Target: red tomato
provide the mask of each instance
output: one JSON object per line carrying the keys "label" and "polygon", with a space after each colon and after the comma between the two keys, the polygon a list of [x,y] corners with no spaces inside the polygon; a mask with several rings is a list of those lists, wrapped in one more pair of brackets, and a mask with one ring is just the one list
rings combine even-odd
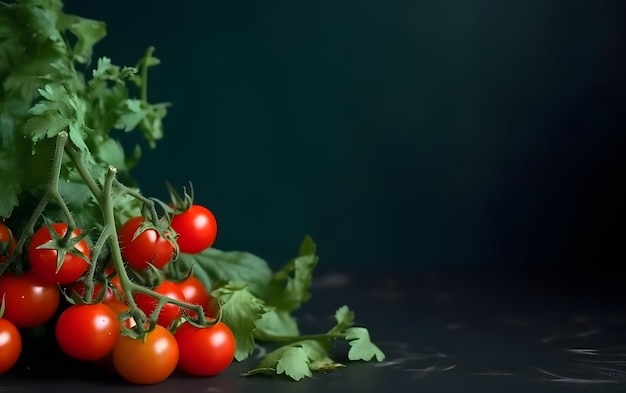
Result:
{"label": "red tomato", "polygon": [[19,332],[15,325],[8,320],[0,317],[0,375],[8,371],[17,363],[22,351],[22,340]]}
{"label": "red tomato", "polygon": [[[86,292],[85,291],[85,281],[76,281],[76,282],[69,284],[66,289],[68,295],[71,296],[75,293],[82,298],[85,299]],[[102,293],[103,285],[95,281],[91,300],[97,300]],[[108,287],[102,301],[103,302],[107,302],[116,301],[117,299],[112,288]]]}
{"label": "red tomato", "polygon": [[123,258],[128,264],[132,268],[138,271],[143,271],[150,263],[160,270],[171,261],[175,255],[175,248],[172,242],[167,238],[162,236],[153,228],[146,229],[139,233],[136,231],[146,222],[145,218],[141,216],[137,216],[130,219],[123,224],[119,230],[119,241]]}
{"label": "red tomato", "polygon": [[13,253],[16,247],[16,241],[11,231],[4,223],[0,222],[0,264],[6,261],[7,257]]}
{"label": "red tomato", "polygon": [[[45,248],[45,244],[52,239],[47,226],[42,226],[35,232],[30,241],[28,248],[28,257],[33,271],[49,283],[68,284],[77,280],[83,275],[89,266],[88,261],[79,256],[70,252],[66,253],[60,268],[57,270],[57,250]],[[81,252],[88,260],[91,255],[91,251],[85,239],[83,239],[76,244],[75,249]],[[68,225],[64,223],[55,223],[51,225],[57,235],[64,236],[68,229]],[[78,237],[81,233],[80,229],[77,228],[72,231],[72,237]]]}
{"label": "red tomato", "polygon": [[[172,322],[182,316],[182,311],[180,307],[171,303],[167,303],[162,307],[157,320],[157,324],[168,328]],[[165,279],[161,284],[153,290],[158,293],[180,301],[186,302],[184,295],[178,286],[173,282]],[[143,311],[149,318],[156,308],[158,302],[156,298],[142,293],[137,293],[135,296],[135,300],[137,307]]]}
{"label": "red tomato", "polygon": [[236,345],[234,335],[228,326],[221,322],[209,327],[201,328],[195,327],[187,322],[185,322],[176,330],[175,337],[179,347],[179,359],[178,366],[182,371],[195,376],[209,376],[216,375],[224,371],[231,363],[235,355]]}
{"label": "red tomato", "polygon": [[179,351],[177,343],[173,335],[164,327],[156,325],[154,329],[146,334],[145,339],[134,339],[124,335],[120,336],[113,350],[112,356],[115,369],[123,378],[130,382],[137,384],[155,384],[161,382],[169,377],[175,369],[179,358]]}
{"label": "red tomato", "polygon": [[19,328],[26,328],[38,326],[46,322],[52,318],[58,308],[60,301],[60,294],[56,285],[45,281],[39,276],[31,272],[18,276],[5,272],[0,277],[0,295],[5,294],[5,311],[3,317],[11,322]]}
{"label": "red tomato", "polygon": [[[104,303],[107,307],[111,308],[118,317],[118,321],[120,316],[120,315],[127,311],[130,307],[126,304],[118,301],[112,301],[110,302]],[[121,322],[121,325],[126,327],[130,329],[137,325],[135,321],[132,317]]]}
{"label": "red tomato", "polygon": [[203,206],[194,204],[187,210],[181,213],[174,215],[171,222],[171,226],[178,235],[177,241],[181,252],[192,254],[198,253],[210,247],[215,241],[217,234],[217,222],[212,212]]}
{"label": "red tomato", "polygon": [[119,322],[116,314],[112,309],[101,303],[94,304],[75,304],[64,310],[57,320],[55,332],[57,342],[62,351],[72,358],[83,360],[97,360],[102,358],[112,351],[119,335]]}
{"label": "red tomato", "polygon": [[[188,277],[184,280],[177,283],[183,294],[187,302],[193,304],[202,305],[206,317],[216,317],[219,309],[218,308],[217,300],[212,297],[199,279],[192,275]],[[195,312],[189,311],[190,316],[194,316]]]}

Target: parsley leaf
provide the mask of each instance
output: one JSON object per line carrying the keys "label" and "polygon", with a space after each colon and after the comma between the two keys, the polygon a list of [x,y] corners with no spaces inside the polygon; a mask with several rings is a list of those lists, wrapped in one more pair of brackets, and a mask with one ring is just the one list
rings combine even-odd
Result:
{"label": "parsley leaf", "polygon": [[310,299],[311,295],[309,291],[312,281],[312,277],[313,271],[318,262],[318,257],[316,254],[316,247],[311,237],[306,236],[301,245],[298,256],[289,262],[279,271],[273,274],[269,289],[270,287],[267,303],[272,306],[284,311],[291,312],[297,310],[302,304]]}
{"label": "parsley leaf", "polygon": [[43,99],[33,106],[29,111],[32,116],[26,122],[23,127],[23,132],[28,136],[36,143],[44,138],[54,138],[61,130],[69,129],[69,137],[76,147],[83,151],[89,151],[84,140],[84,133],[86,129],[84,122],[84,118],[86,107],[85,102],[76,95],[76,93],[68,91],[65,86],[59,83],[48,84],[42,89],[37,89]]}
{"label": "parsley leaf", "polygon": [[374,344],[371,341],[369,333],[367,329],[363,327],[351,327],[346,330],[346,340],[350,340],[349,344],[351,347],[348,353],[348,358],[351,360],[361,360],[368,361],[375,357],[377,361],[382,362],[385,358],[384,353]]}
{"label": "parsley leaf", "polygon": [[260,361],[256,367],[242,374],[244,376],[250,376],[258,374],[273,375],[277,375],[284,374],[294,380],[298,381],[306,377],[311,377],[313,372],[327,372],[345,366],[333,360],[328,356],[325,349],[315,340],[302,340],[281,347],[269,353]]}
{"label": "parsley leaf", "polygon": [[22,190],[21,187],[21,169],[11,151],[4,150],[0,150],[0,217],[10,217],[14,207],[18,205],[19,201],[18,197]]}
{"label": "parsley leaf", "polygon": [[59,23],[62,28],[68,30],[76,36],[77,40],[73,48],[73,59],[78,62],[85,64],[91,59],[93,48],[95,44],[105,37],[106,33],[106,27],[104,22],[88,19],[73,15],[62,14]]}
{"label": "parsley leaf", "polygon": [[300,334],[296,319],[288,312],[283,310],[272,309],[262,315],[260,319],[256,321],[256,329],[253,331],[255,339],[262,341],[271,342],[273,337],[280,336],[291,336],[295,337]]}
{"label": "parsley leaf", "polygon": [[271,280],[272,272],[266,261],[255,255],[246,252],[238,251],[232,251],[226,252],[214,248],[210,248],[198,254],[185,254],[181,253],[176,263],[189,267],[193,266],[197,269],[202,269],[212,281],[205,284],[207,288],[211,288],[215,282],[245,282],[247,291],[259,298],[263,299],[266,293],[269,282]]}
{"label": "parsley leaf", "polygon": [[256,326],[256,321],[268,310],[263,302],[250,293],[247,288],[245,283],[237,283],[231,282],[215,290],[213,294],[222,304],[222,321],[231,328],[236,340],[236,353],[235,358],[240,361],[245,359],[254,351],[254,344],[253,331]]}

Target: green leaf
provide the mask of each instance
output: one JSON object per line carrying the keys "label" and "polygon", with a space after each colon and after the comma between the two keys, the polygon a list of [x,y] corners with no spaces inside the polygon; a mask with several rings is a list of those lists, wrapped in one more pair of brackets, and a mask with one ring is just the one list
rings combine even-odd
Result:
{"label": "green leaf", "polygon": [[84,133],[86,129],[84,122],[84,116],[86,108],[85,102],[76,95],[76,93],[67,91],[66,87],[58,83],[48,84],[42,89],[38,90],[43,99],[31,108],[29,112],[32,116],[26,122],[23,127],[23,132],[32,139],[34,143],[46,138],[53,138],[61,131],[68,128],[70,139],[76,147],[84,151],[89,151],[84,141]]}
{"label": "green leaf", "polygon": [[276,373],[281,374],[283,373],[288,376],[297,381],[302,379],[305,377],[311,377],[312,374],[308,364],[309,360],[306,351],[301,347],[296,346],[286,347],[286,348],[279,359],[276,364]]}
{"label": "green leaf", "polygon": [[[214,248],[210,248],[198,254],[180,254],[177,263],[181,263],[188,267],[194,266],[203,270],[215,282],[225,281],[245,282],[248,291],[257,297],[263,299],[267,293],[267,289],[272,273],[266,261],[250,253],[239,251],[232,251],[226,252]],[[205,283],[206,288],[211,288],[211,283]]]}
{"label": "green leaf", "polygon": [[253,332],[256,327],[256,321],[260,319],[264,313],[268,311],[263,302],[250,293],[247,288],[245,283],[229,283],[213,292],[213,294],[222,304],[222,320],[232,331],[236,340],[236,353],[235,358],[239,361],[246,359],[254,350],[254,341]]}
{"label": "green leaf", "polygon": [[72,15],[62,14],[62,18],[60,18],[60,24],[62,28],[67,29],[76,36],[77,40],[73,49],[73,59],[84,64],[90,60],[92,55],[94,45],[106,36],[106,26],[104,22],[94,20]]}
{"label": "green leaf", "polygon": [[328,355],[326,351],[317,341],[311,340],[302,340],[281,347],[269,353],[260,361],[256,367],[244,373],[243,376],[250,376],[258,374],[275,375],[284,374],[294,380],[298,381],[306,377],[311,377],[313,371],[324,372],[331,371],[344,365],[334,361]]}
{"label": "green leaf", "polygon": [[300,246],[299,255],[288,263],[279,271],[274,274],[270,283],[270,289],[267,301],[268,305],[290,312],[297,310],[304,303],[310,299],[311,295],[309,291],[312,281],[313,272],[318,262],[318,258],[315,245],[312,239],[307,235]]}
{"label": "green leaf", "polygon": [[21,169],[17,164],[17,158],[9,151],[0,151],[0,217],[10,217],[14,208],[19,205],[19,196],[22,191],[21,184],[21,180],[22,176]]}
{"label": "green leaf", "polygon": [[156,141],[162,139],[163,135],[163,120],[167,114],[167,108],[171,105],[168,103],[160,103],[158,104],[151,104],[147,106],[145,116],[140,123],[139,126],[146,140],[151,148],[156,147]]}
{"label": "green leaf", "polygon": [[335,313],[335,317],[337,324],[331,329],[329,333],[339,333],[344,331],[353,325],[355,316],[353,311],[352,311],[345,305],[338,309]]}
{"label": "green leaf", "polygon": [[256,340],[271,342],[273,338],[278,336],[287,337],[295,337],[300,335],[298,325],[294,317],[287,311],[273,309],[263,314],[260,319],[256,321],[256,328],[254,331],[254,336]]}
{"label": "green leaf", "polygon": [[385,359],[384,353],[373,343],[371,341],[369,333],[367,329],[362,327],[351,327],[346,330],[346,339],[350,341],[349,344],[351,347],[348,353],[348,358],[351,360],[360,360],[369,361],[373,358],[380,362]]}
{"label": "green leaf", "polygon": [[120,103],[117,113],[118,117],[114,127],[117,129],[123,130],[127,132],[134,130],[147,115],[147,111],[141,101],[137,99],[126,99]]}

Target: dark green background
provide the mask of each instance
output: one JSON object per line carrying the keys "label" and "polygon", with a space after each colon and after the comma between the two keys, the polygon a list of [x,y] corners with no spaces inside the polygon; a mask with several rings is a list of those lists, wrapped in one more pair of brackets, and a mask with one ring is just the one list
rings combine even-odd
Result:
{"label": "dark green background", "polygon": [[166,121],[166,135],[155,151],[144,150],[144,158],[134,173],[146,194],[166,198],[165,179],[180,187],[193,181],[199,203],[208,205],[219,218],[220,232],[216,248],[248,250],[267,258],[275,267],[293,255],[302,237],[309,232],[318,243],[323,265],[378,267],[452,265],[488,262],[504,264],[535,263],[608,271],[615,260],[623,261],[624,179],[624,21],[625,1],[386,1],[382,0],[318,1],[66,1],[67,10],[108,22],[109,35],[98,47],[97,56],[107,55],[117,63],[132,65],[150,44],[163,63],[150,74],[150,98],[174,103]]}

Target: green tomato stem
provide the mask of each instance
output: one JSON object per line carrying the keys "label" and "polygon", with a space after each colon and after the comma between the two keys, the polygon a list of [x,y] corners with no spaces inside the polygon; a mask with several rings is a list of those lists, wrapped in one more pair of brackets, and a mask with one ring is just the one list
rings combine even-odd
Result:
{"label": "green tomato stem", "polygon": [[322,334],[316,334],[293,336],[285,336],[267,335],[272,342],[282,343],[286,344],[293,343],[300,341],[311,340],[322,340],[343,339],[346,335],[342,333],[324,333]]}

